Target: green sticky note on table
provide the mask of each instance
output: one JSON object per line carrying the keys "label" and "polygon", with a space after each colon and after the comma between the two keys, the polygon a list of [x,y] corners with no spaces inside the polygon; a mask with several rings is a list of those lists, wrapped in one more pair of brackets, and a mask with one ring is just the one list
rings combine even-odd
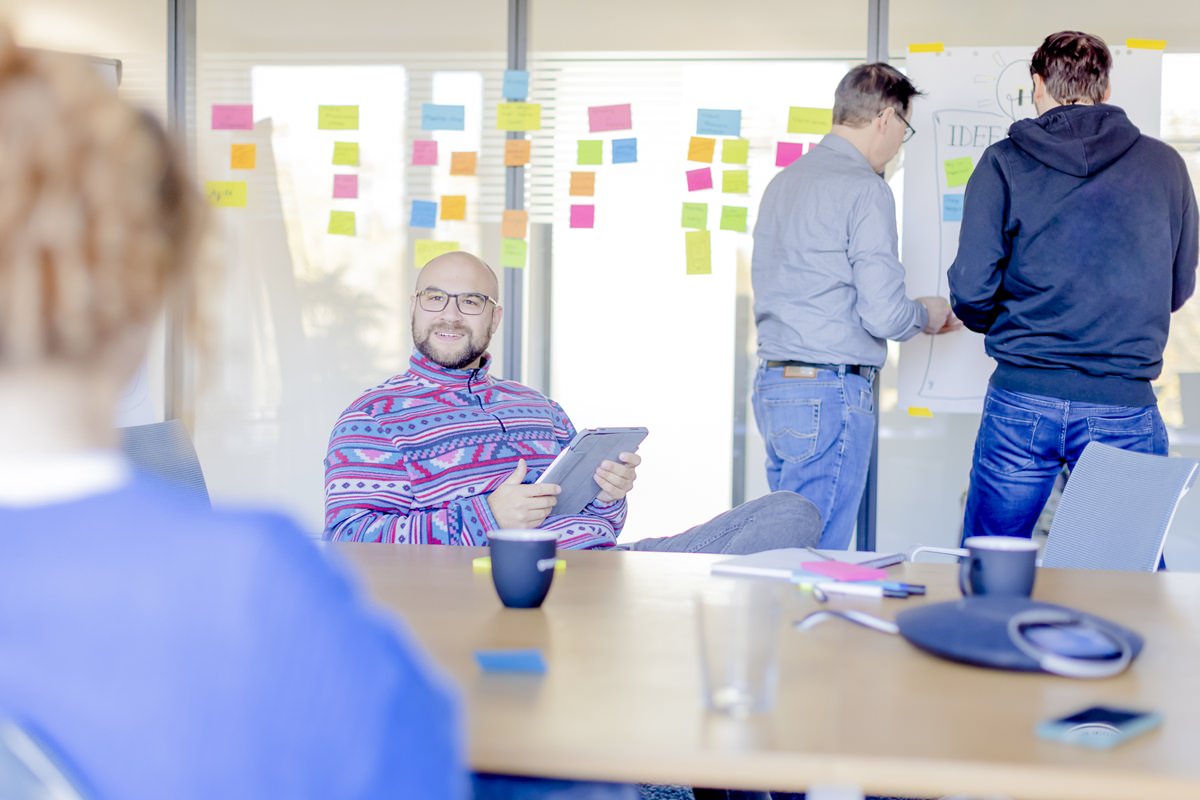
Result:
{"label": "green sticky note on table", "polygon": [[600,165],[603,161],[603,140],[579,140],[577,151],[577,163],[581,165]]}
{"label": "green sticky note on table", "polygon": [[688,203],[684,202],[682,209],[682,228],[703,230],[707,228],[708,205],[704,203]]}
{"label": "green sticky note on table", "polygon": [[804,107],[790,107],[788,119],[788,133],[799,134],[815,134],[822,135],[830,132],[832,125],[832,109]]}
{"label": "green sticky note on table", "polygon": [[416,240],[414,261],[416,267],[420,268],[437,256],[456,251],[460,249],[459,243],[455,241]]}
{"label": "green sticky note on table", "polygon": [[335,235],[356,236],[356,223],[355,212],[351,211],[341,211],[335,210],[330,212],[328,228],[328,233]]}
{"label": "green sticky note on table", "polygon": [[745,194],[749,192],[749,170],[725,170],[722,176],[722,191],[726,193]]}
{"label": "green sticky note on table", "polygon": [[968,182],[974,166],[972,159],[968,156],[946,160],[944,164],[946,179],[946,187],[951,188],[965,186]]}
{"label": "green sticky note on table", "polygon": [[748,151],[749,143],[748,139],[725,139],[722,143],[722,149],[721,162],[731,164],[746,164],[748,160]]}
{"label": "green sticky note on table", "polygon": [[740,206],[722,206],[720,225],[720,229],[741,232],[747,232],[747,208]]}
{"label": "green sticky note on table", "polygon": [[685,236],[686,266],[686,275],[706,275],[711,274],[711,243],[710,232],[706,230],[698,230],[696,231],[686,231]]}
{"label": "green sticky note on table", "polygon": [[335,142],[334,146],[332,162],[334,165],[353,166],[359,166],[359,144],[356,142]]}
{"label": "green sticky note on table", "polygon": [[359,105],[343,106],[321,105],[318,109],[318,128],[322,130],[359,130]]}
{"label": "green sticky note on table", "polygon": [[527,243],[524,239],[502,238],[500,265],[503,267],[514,268],[524,268],[526,265],[527,253]]}

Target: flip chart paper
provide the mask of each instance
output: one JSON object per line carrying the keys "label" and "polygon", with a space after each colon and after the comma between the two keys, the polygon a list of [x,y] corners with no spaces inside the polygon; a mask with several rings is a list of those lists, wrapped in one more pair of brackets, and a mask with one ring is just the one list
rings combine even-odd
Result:
{"label": "flip chart paper", "polygon": [[593,228],[595,208],[593,205],[572,205],[570,208],[570,228]]}
{"label": "flip chart paper", "polygon": [[966,185],[974,168],[973,159],[969,156],[964,156],[959,158],[949,159],[944,162],[946,185],[949,189]]}
{"label": "flip chart paper", "polygon": [[637,163],[637,138],[612,139],[612,164]]}
{"label": "flip chart paper", "polygon": [[497,129],[507,131],[535,131],[541,129],[541,105],[522,102],[500,103],[497,110]]}
{"label": "flip chart paper", "polygon": [[460,247],[458,242],[454,241],[422,240],[416,240],[414,247],[414,262],[417,268],[425,266],[429,261],[438,256],[447,253],[458,251]]}
{"label": "flip chart paper", "polygon": [[706,275],[711,274],[711,240],[709,230],[701,231],[686,231],[685,236],[686,274],[691,275]]}
{"label": "flip chart paper", "polygon": [[501,237],[508,239],[523,239],[527,236],[528,216],[528,212],[524,210],[505,210],[503,213],[501,227]]}
{"label": "flip chart paper", "polygon": [[700,135],[729,136],[740,136],[741,110],[702,109],[697,110],[697,123],[696,132]]}
{"label": "flip chart paper", "polygon": [[701,169],[693,170],[686,172],[688,191],[695,191],[709,189],[713,187],[711,168],[706,167]]}
{"label": "flip chart paper", "polygon": [[441,210],[440,219],[444,221],[452,221],[465,220],[466,210],[466,195],[443,195],[441,198]]}
{"label": "flip chart paper", "polygon": [[801,107],[789,107],[788,133],[801,134],[814,134],[823,135],[830,132],[832,125],[832,109]]}
{"label": "flip chart paper", "polygon": [[522,101],[527,98],[529,87],[529,72],[524,70],[504,70],[502,93],[505,99],[517,101]]}
{"label": "flip chart paper", "polygon": [[209,201],[213,206],[222,207],[245,207],[247,203],[247,183],[243,181],[207,181],[205,185],[205,193]]}
{"label": "flip chart paper", "polygon": [[354,174],[337,174],[333,176],[333,197],[336,199],[353,199],[358,197],[358,175]]}
{"label": "flip chart paper", "polygon": [[419,166],[436,165],[438,158],[438,144],[436,140],[414,140],[412,148],[412,165]]}
{"label": "flip chart paper", "polygon": [[477,153],[473,151],[451,152],[451,160],[450,175],[471,176],[476,175],[477,167]]}
{"label": "flip chart paper", "polygon": [[416,228],[434,228],[436,224],[437,208],[437,203],[433,201],[417,200],[413,200],[410,218],[410,226]]}
{"label": "flip chart paper", "polygon": [[503,238],[501,246],[501,266],[511,268],[525,268],[527,259],[527,243],[524,239],[516,238]]}
{"label": "flip chart paper", "polygon": [[322,130],[359,130],[359,105],[345,106],[322,105],[318,107],[318,128]]}
{"label": "flip chart paper", "polygon": [[233,144],[231,147],[231,169],[240,170],[251,170],[256,168],[256,144]]}
{"label": "flip chart paper", "polygon": [[424,103],[421,107],[421,130],[451,130],[462,131],[465,127],[465,107],[461,105],[447,105]]}
{"label": "flip chart paper", "polygon": [[249,104],[213,104],[211,111],[211,126],[213,130],[253,130],[253,106]]}
{"label": "flip chart paper", "polygon": [[589,131],[593,133],[598,132],[624,130],[632,129],[631,104],[617,104],[619,105],[597,106],[589,107],[588,111],[589,125]]}
{"label": "flip chart paper", "polygon": [[746,164],[748,160],[748,153],[749,141],[746,139],[725,139],[722,143],[722,155],[721,159],[723,163],[734,164]]}
{"label": "flip chart paper", "polygon": [[690,138],[687,159],[690,161],[712,163],[716,140],[711,138],[694,136]]}
{"label": "flip chart paper", "polygon": [[360,157],[359,146],[358,142],[335,142],[334,147],[332,161],[333,165],[352,166],[358,166]]}
{"label": "flip chart paper", "polygon": [[577,147],[577,163],[581,165],[598,165],[602,164],[603,154],[603,140],[579,140]]}
{"label": "flip chart paper", "polygon": [[783,142],[777,142],[776,163],[776,167],[787,167],[796,160],[803,154],[804,146],[802,143]]}
{"label": "flip chart paper", "polygon": [[703,230],[707,228],[708,205],[704,203],[688,203],[684,202],[682,209],[682,219],[681,223],[683,228]]}
{"label": "flip chart paper", "polygon": [[531,141],[528,139],[510,139],[505,141],[505,165],[510,167],[523,166],[530,162],[531,152]]}
{"label": "flip chart paper", "polygon": [[595,184],[595,172],[571,172],[569,194],[572,196],[594,196]]}
{"label": "flip chart paper", "polygon": [[355,212],[351,211],[335,211],[330,211],[330,216],[327,232],[333,235],[356,236],[356,223]]}
{"label": "flip chart paper", "polygon": [[724,170],[722,176],[722,191],[726,193],[741,194],[745,194],[749,192],[749,170]]}
{"label": "flip chart paper", "polygon": [[722,206],[720,225],[720,229],[738,232],[747,232],[747,208],[739,206]]}

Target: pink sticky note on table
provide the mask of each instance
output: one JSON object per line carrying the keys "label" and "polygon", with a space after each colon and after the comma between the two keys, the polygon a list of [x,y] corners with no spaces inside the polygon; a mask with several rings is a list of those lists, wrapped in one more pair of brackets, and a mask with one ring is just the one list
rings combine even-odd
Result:
{"label": "pink sticky note on table", "polygon": [[571,205],[570,210],[570,228],[594,228],[594,219],[595,205]]}
{"label": "pink sticky note on table", "polygon": [[436,140],[414,140],[412,151],[412,165],[436,165],[438,154],[438,144]]}
{"label": "pink sticky note on table", "polygon": [[799,158],[803,154],[804,148],[804,143],[778,142],[776,156],[776,167],[785,167],[789,165]]}
{"label": "pink sticky note on table", "polygon": [[213,104],[211,115],[211,127],[215,130],[253,130],[253,106],[249,104]]}
{"label": "pink sticky note on table", "polygon": [[713,188],[713,184],[711,168],[706,168],[691,170],[686,172],[688,191],[695,191]]}
{"label": "pink sticky note on table", "polygon": [[631,103],[617,105],[589,107],[588,111],[590,132],[614,131],[619,130],[627,130],[632,128]]}
{"label": "pink sticky note on table", "polygon": [[804,571],[829,577],[839,581],[864,581],[887,580],[887,572],[882,569],[865,567],[858,565],[835,561],[802,562],[801,567]]}
{"label": "pink sticky note on table", "polygon": [[335,174],[333,185],[333,197],[353,199],[358,197],[358,174]]}

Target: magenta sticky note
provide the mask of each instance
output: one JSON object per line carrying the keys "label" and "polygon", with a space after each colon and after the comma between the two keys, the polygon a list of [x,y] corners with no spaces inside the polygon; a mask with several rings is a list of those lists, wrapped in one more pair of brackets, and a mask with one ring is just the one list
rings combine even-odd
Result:
{"label": "magenta sticky note", "polygon": [[695,191],[713,188],[713,184],[711,168],[705,168],[687,171],[686,175],[687,179],[688,191]]}
{"label": "magenta sticky note", "polygon": [[571,205],[570,210],[570,228],[594,228],[595,205]]}
{"label": "magenta sticky note", "polygon": [[598,106],[589,107],[588,111],[590,132],[614,131],[619,130],[627,130],[632,128],[631,104],[618,104],[620,105]]}
{"label": "magenta sticky note", "polygon": [[803,154],[804,146],[802,143],[784,142],[777,142],[776,167],[785,167],[791,164],[795,161]]}
{"label": "magenta sticky note", "polygon": [[883,569],[863,567],[863,566],[836,561],[816,561],[801,563],[801,569],[807,572],[822,575],[841,581],[867,581],[886,580],[888,574]]}
{"label": "magenta sticky note", "polygon": [[333,198],[342,198],[353,199],[358,197],[358,174],[335,174],[333,185]]}
{"label": "magenta sticky note", "polygon": [[412,165],[436,165],[438,158],[438,143],[434,140],[414,140],[412,151]]}
{"label": "magenta sticky note", "polygon": [[249,104],[215,104],[212,106],[211,127],[215,130],[253,130],[253,106]]}

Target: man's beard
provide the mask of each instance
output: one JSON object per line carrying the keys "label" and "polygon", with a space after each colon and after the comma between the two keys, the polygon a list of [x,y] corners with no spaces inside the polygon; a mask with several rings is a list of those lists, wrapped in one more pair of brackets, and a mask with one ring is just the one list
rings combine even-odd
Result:
{"label": "man's beard", "polygon": [[[481,357],[487,351],[488,341],[477,342],[469,329],[444,326],[430,326],[423,337],[414,329],[413,334],[414,343],[418,351],[427,358],[447,369],[463,369]],[[458,346],[463,348],[460,356],[453,353],[445,355],[440,355],[435,352],[433,344],[436,330],[445,332],[462,333],[464,337]]]}

